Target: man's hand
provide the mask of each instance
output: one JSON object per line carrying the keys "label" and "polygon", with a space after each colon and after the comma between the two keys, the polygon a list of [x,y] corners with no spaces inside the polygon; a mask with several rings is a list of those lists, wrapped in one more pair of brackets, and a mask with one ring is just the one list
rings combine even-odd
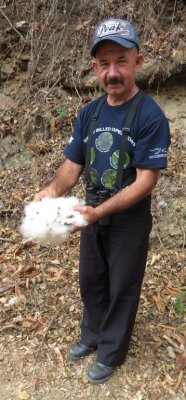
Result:
{"label": "man's hand", "polygon": [[[87,224],[91,224],[97,221],[99,218],[96,208],[94,208],[90,206],[78,206],[73,208],[75,210],[73,211],[78,211],[84,218],[87,223]],[[78,229],[83,229],[83,227],[81,227]]]}
{"label": "man's hand", "polygon": [[57,198],[58,196],[56,192],[52,187],[49,186],[39,192],[35,195],[33,201],[35,202],[40,201],[44,198]]}

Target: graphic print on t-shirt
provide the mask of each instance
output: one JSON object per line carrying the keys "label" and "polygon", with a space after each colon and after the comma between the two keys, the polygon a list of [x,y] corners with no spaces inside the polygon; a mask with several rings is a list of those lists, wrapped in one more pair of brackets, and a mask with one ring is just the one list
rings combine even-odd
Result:
{"label": "graphic print on t-shirt", "polygon": [[[121,130],[115,128],[110,127],[108,128],[99,128],[95,130],[93,136],[92,140],[92,144],[90,158],[90,163],[89,174],[91,183],[95,186],[99,186],[100,182],[105,188],[109,189],[114,187],[116,181],[118,164],[119,156],[119,148],[122,134]],[[123,157],[123,168],[126,169],[130,162],[130,156],[127,152]]]}
{"label": "graphic print on t-shirt", "polygon": [[97,170],[93,168],[90,168],[89,171],[90,182],[91,182],[93,186],[97,187],[99,183],[99,175]]}
{"label": "graphic print on t-shirt", "polygon": [[113,138],[112,133],[108,132],[104,132],[99,135],[95,142],[96,146],[96,148],[102,152],[108,152],[113,144]]}
{"label": "graphic print on t-shirt", "polygon": [[[113,168],[117,169],[118,165],[119,155],[119,150],[117,150],[113,152],[110,158],[110,164],[111,164]],[[124,168],[128,168],[126,167],[129,165],[130,161],[130,157],[128,153],[126,152],[124,156],[123,154],[123,158]]]}
{"label": "graphic print on t-shirt", "polygon": [[109,189],[114,187],[116,181],[117,171],[110,169],[104,171],[101,177],[101,182],[104,187],[105,185],[105,188]]}

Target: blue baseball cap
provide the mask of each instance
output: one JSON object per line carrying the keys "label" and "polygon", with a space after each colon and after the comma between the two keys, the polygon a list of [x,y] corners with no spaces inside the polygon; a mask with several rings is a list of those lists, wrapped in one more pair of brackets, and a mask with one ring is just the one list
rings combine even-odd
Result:
{"label": "blue baseball cap", "polygon": [[134,29],[130,23],[126,20],[120,19],[108,19],[99,24],[96,29],[94,37],[93,46],[91,50],[91,56],[95,57],[98,44],[106,40],[110,40],[117,43],[122,46],[126,48],[130,48],[137,47],[138,50],[139,48],[139,40],[137,35]]}

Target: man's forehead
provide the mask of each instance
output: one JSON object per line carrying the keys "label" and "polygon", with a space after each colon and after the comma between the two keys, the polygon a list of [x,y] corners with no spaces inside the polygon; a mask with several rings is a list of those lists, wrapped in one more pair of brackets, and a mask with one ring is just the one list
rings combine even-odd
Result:
{"label": "man's forehead", "polygon": [[130,49],[125,48],[119,44],[114,42],[110,40],[105,40],[98,45],[96,53],[96,58],[101,56],[103,55],[115,53],[115,54],[122,55],[128,54],[131,50],[134,50],[134,48]]}

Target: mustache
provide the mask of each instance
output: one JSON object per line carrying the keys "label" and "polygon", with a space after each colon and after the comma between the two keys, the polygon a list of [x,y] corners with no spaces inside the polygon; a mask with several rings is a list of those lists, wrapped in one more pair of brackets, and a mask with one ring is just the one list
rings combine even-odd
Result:
{"label": "mustache", "polygon": [[116,84],[123,83],[122,80],[121,80],[117,78],[111,78],[113,79],[108,79],[106,82],[106,84],[112,84],[112,85]]}

